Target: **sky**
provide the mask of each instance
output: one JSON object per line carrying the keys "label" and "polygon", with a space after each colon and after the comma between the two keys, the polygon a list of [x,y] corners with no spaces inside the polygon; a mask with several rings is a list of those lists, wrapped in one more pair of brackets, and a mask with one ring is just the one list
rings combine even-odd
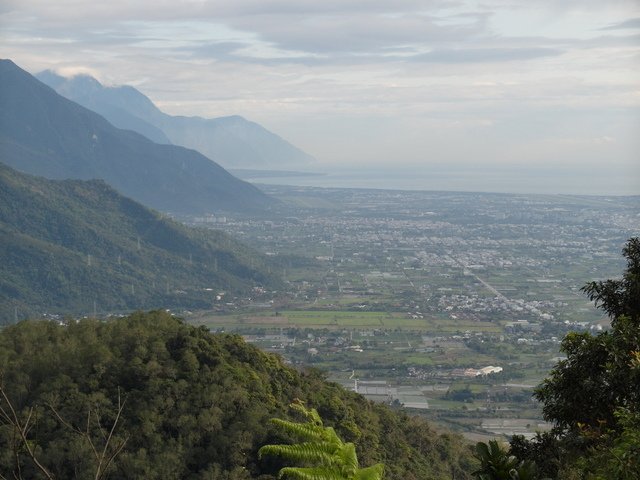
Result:
{"label": "sky", "polygon": [[318,171],[350,169],[354,172],[393,172],[394,176],[444,178],[446,173],[462,173],[467,182],[486,182],[458,189],[490,190],[492,181],[499,177],[502,191],[543,191],[551,193],[640,194],[640,0],[486,0],[482,1],[376,0],[111,0],[104,2],[77,0],[1,0],[0,5],[0,54],[32,73],[51,68],[65,75],[89,73],[107,85],[134,85],[167,113],[213,117],[238,114],[257,122],[316,157]]}

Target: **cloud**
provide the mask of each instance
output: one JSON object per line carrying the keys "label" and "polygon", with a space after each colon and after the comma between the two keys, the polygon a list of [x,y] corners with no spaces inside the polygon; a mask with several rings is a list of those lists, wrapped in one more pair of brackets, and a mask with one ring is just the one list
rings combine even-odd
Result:
{"label": "cloud", "polygon": [[84,66],[68,66],[64,67],[60,67],[56,69],[55,73],[63,77],[87,76],[92,77],[99,80],[100,73],[96,70],[92,68]]}
{"label": "cloud", "polygon": [[226,18],[258,16],[263,15],[348,15],[355,14],[360,15],[364,12],[380,14],[395,14],[401,12],[412,12],[428,9],[454,7],[461,4],[456,0],[448,1],[426,2],[419,0],[396,0],[392,2],[385,0],[325,0],[321,2],[314,0],[133,0],[111,0],[107,2],[88,2],[84,0],[58,0],[54,2],[47,0],[4,0],[3,11],[25,11],[38,12],[38,16],[44,17],[59,21],[67,21],[71,13],[80,16],[89,21],[96,19],[108,21],[126,18],[131,19],[155,21],[170,18],[176,20],[220,20]]}
{"label": "cloud", "polygon": [[195,57],[215,58],[220,59],[228,59],[237,58],[237,52],[249,46],[251,44],[245,42],[229,41],[221,41],[217,42],[207,42],[202,44],[192,45],[179,48]]}
{"label": "cloud", "polygon": [[[491,0],[479,5],[466,1],[428,2],[416,0],[383,1],[379,0],[279,0],[266,2],[262,0],[211,1],[189,0],[158,0],[152,3],[144,0],[113,0],[109,2],[86,2],[82,0],[8,0],[4,7],[11,13],[0,15],[0,24],[5,27],[5,36],[21,36],[25,31],[38,32],[38,36],[54,43],[62,38],[83,47],[107,47],[115,45],[132,45],[157,55],[188,56],[193,59],[232,61],[270,65],[289,63],[308,65],[332,65],[405,62],[466,63],[524,61],[561,55],[566,49],[574,48],[585,39],[512,36],[501,34],[492,20],[498,12],[515,12],[522,17],[529,3]],[[612,37],[611,42],[623,41]]]}
{"label": "cloud", "polygon": [[602,30],[615,30],[636,29],[640,29],[640,16],[639,18],[635,18],[611,25],[602,28]]}
{"label": "cloud", "polygon": [[108,84],[134,84],[169,113],[210,117],[239,114],[261,123],[328,163],[437,162],[460,165],[522,162],[533,165],[575,164],[587,154],[593,163],[637,163],[640,106],[638,60],[640,53],[640,7],[636,0],[539,0],[432,1],[428,0],[113,0],[98,3],[83,0],[5,0],[0,7],[0,38],[4,54],[32,72],[47,69],[90,72]]}
{"label": "cloud", "polygon": [[338,15],[301,16],[297,15],[275,16],[255,16],[232,20],[234,27],[243,30],[255,31],[262,40],[285,50],[290,49],[302,50],[311,53],[365,53],[372,54],[384,49],[394,49],[446,42],[469,41],[482,33],[483,27],[481,21],[456,25],[440,25],[433,16],[422,14],[408,14],[388,16],[364,12],[359,15],[342,16]]}
{"label": "cloud", "polygon": [[440,63],[475,63],[498,62],[506,62],[522,60],[528,60],[542,57],[555,56],[561,55],[564,51],[551,48],[473,48],[469,49],[442,49],[410,57],[411,61],[416,61]]}

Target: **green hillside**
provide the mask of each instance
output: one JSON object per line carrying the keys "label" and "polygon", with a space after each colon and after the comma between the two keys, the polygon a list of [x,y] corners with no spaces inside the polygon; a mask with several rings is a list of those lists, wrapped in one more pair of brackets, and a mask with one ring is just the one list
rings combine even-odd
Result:
{"label": "green hillside", "polygon": [[[470,479],[474,466],[469,449],[457,435],[436,433],[425,421],[398,413],[326,381],[316,372],[301,373],[284,365],[276,355],[264,353],[233,335],[212,335],[206,328],[190,326],[163,312],[152,312],[104,322],[88,319],[62,326],[48,321],[22,322],[0,331],[0,362],[6,398],[0,402],[6,412],[10,401],[23,425],[31,408],[33,425],[26,438],[37,460],[57,479],[95,478],[97,460],[91,446],[108,456],[122,448],[106,472],[111,479],[219,479],[224,480],[273,479],[282,465],[276,457],[258,459],[257,451],[262,445],[287,442],[291,439],[268,420],[274,417],[291,418],[288,406],[293,400],[317,409],[326,426],[332,426],[344,441],[355,442],[361,466],[385,463],[385,480]],[[0,473],[10,479],[17,470],[16,451],[23,478],[45,478],[35,466],[24,444],[16,446],[13,428],[5,421],[0,428]],[[109,443],[105,440],[117,416],[119,400],[122,412]]]}
{"label": "green hillside", "polygon": [[94,312],[94,307],[99,313],[125,311],[140,308],[210,307],[217,292],[245,292],[256,286],[275,287],[279,284],[268,272],[266,261],[255,252],[217,231],[190,229],[121,195],[102,181],[82,181],[76,180],[54,181],[22,174],[0,164],[0,323],[13,319],[17,309],[19,318],[44,312],[77,314]]}

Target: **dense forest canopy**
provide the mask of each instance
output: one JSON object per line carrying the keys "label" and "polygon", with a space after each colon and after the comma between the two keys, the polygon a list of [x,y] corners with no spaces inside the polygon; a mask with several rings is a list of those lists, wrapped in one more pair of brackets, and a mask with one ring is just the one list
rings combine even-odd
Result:
{"label": "dense forest canopy", "polygon": [[20,173],[0,163],[0,306],[0,324],[45,312],[75,315],[99,312],[129,312],[137,308],[210,308],[217,293],[223,291],[228,293],[249,292],[255,285],[278,289],[281,284],[266,258],[220,231],[189,228],[122,195],[102,181],[65,180],[55,181]]}
{"label": "dense forest canopy", "polygon": [[[27,321],[4,328],[0,334],[0,360],[5,412],[10,402],[23,425],[30,417],[31,425],[27,438],[37,460],[57,479],[95,478],[97,460],[92,448],[112,454],[122,446],[105,473],[111,479],[273,479],[282,465],[277,458],[258,459],[258,449],[265,444],[287,443],[290,439],[268,421],[272,417],[291,418],[287,406],[294,398],[316,409],[326,423],[346,441],[357,444],[357,455],[363,465],[385,463],[385,479],[468,478],[475,465],[469,447],[456,435],[438,433],[423,420],[395,412],[325,380],[317,371],[299,372],[284,365],[279,358],[248,345],[239,336],[212,334],[205,328],[188,325],[164,312],[154,311],[105,322],[87,319],[62,325],[47,321]],[[20,472],[22,478],[45,478],[21,443],[14,426],[5,417],[0,428],[0,473],[9,479]],[[116,425],[108,446],[104,434]]]}

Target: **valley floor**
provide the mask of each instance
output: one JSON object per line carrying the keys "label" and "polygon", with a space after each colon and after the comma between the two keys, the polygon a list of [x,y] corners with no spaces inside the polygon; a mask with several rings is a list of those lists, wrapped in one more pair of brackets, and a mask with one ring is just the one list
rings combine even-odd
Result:
{"label": "valley floor", "polygon": [[615,276],[621,269],[620,250],[626,239],[640,231],[639,197],[590,197],[420,192],[292,187],[262,187],[285,202],[280,210],[264,218],[213,216],[186,219],[192,223],[223,230],[275,259],[287,285],[287,292],[271,292],[257,288],[249,298],[231,298],[218,294],[210,311],[189,314],[188,319],[216,331],[236,331],[263,348],[278,352],[294,365],[318,367],[328,373],[329,378],[371,398],[404,407],[460,431],[473,439],[522,434],[529,436],[548,427],[530,394],[559,359],[558,344],[567,331],[589,329],[596,332],[607,326],[605,319],[579,290],[587,281]]}

